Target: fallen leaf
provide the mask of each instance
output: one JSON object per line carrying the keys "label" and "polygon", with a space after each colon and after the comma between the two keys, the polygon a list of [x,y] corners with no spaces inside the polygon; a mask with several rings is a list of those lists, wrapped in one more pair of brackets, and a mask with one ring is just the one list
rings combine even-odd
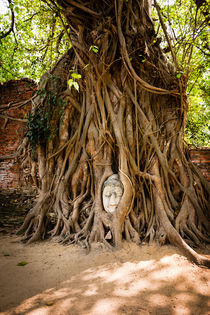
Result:
{"label": "fallen leaf", "polygon": [[25,265],[29,263],[26,263],[28,262],[22,261],[18,263],[17,266],[25,266]]}
{"label": "fallen leaf", "polygon": [[53,301],[49,301],[47,302],[46,303],[47,306],[51,306],[55,303]]}

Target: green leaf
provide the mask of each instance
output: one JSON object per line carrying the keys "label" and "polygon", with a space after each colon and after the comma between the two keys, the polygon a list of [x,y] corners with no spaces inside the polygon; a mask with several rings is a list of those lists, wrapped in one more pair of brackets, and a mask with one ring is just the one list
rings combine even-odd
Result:
{"label": "green leaf", "polygon": [[75,89],[79,92],[79,86],[77,82],[73,82],[73,85]]}
{"label": "green leaf", "polygon": [[10,254],[6,253],[2,254],[5,256],[10,256]]}
{"label": "green leaf", "polygon": [[19,13],[20,9],[19,11],[19,7],[16,6],[14,9],[15,12],[18,13]]}
{"label": "green leaf", "polygon": [[81,75],[76,73],[72,73],[71,76],[76,79],[81,79]]}
{"label": "green leaf", "polygon": [[90,64],[86,64],[83,68],[83,70],[87,69],[89,65]]}
{"label": "green leaf", "polygon": [[69,79],[68,82],[69,89],[71,89],[73,81],[73,79]]}
{"label": "green leaf", "polygon": [[17,266],[24,266],[28,264],[26,261],[22,261],[18,263]]}
{"label": "green leaf", "polygon": [[95,53],[97,53],[99,49],[98,50],[98,46],[92,45],[91,45],[89,49],[89,52],[91,50]]}
{"label": "green leaf", "polygon": [[79,86],[77,82],[72,79],[70,79],[68,81],[69,89],[71,90],[72,85],[79,93]]}
{"label": "green leaf", "polygon": [[181,77],[181,73],[179,73],[175,76],[178,78],[180,78]]}

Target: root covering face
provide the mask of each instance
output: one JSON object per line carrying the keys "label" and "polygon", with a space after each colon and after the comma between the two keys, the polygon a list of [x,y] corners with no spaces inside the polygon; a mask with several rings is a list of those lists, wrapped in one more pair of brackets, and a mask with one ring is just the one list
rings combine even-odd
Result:
{"label": "root covering face", "polygon": [[[121,246],[123,239],[139,244],[143,241],[156,241],[162,245],[168,241],[177,245],[194,263],[209,266],[209,261],[195,252],[189,245],[200,245],[208,241],[209,190],[208,185],[195,169],[189,160],[183,139],[184,126],[187,112],[186,83],[184,78],[177,79],[175,69],[162,52],[157,40],[150,12],[151,6],[150,1],[132,0],[134,1],[58,1],[65,15],[72,44],[72,49],[66,53],[51,71],[42,78],[34,105],[31,125],[29,121],[28,142],[31,146],[32,177],[38,186],[38,198],[35,206],[28,214],[21,229],[27,242],[48,237],[57,237],[61,243],[78,243],[88,248],[91,242],[100,241],[110,248]],[[113,213],[104,210],[102,198],[104,182],[113,174],[117,174],[123,187],[123,194]],[[40,124],[40,119],[44,120],[44,125]]]}

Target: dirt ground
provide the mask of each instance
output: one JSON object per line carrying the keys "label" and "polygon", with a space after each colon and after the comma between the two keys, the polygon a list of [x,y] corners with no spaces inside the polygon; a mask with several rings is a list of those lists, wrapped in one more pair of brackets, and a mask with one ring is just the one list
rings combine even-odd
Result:
{"label": "dirt ground", "polygon": [[[138,247],[134,244],[124,243],[124,249],[112,252],[107,251],[101,244],[94,245],[88,255],[84,249],[73,245],[65,246],[53,242],[45,241],[29,245],[22,244],[19,237],[12,235],[1,235],[0,236],[0,314],[10,315],[14,314],[69,315],[134,315],[139,314],[166,315],[170,314],[179,315],[205,315],[210,314],[210,271],[193,265],[173,247],[168,245],[158,248],[155,244]],[[26,262],[25,266],[17,266],[21,262]]]}

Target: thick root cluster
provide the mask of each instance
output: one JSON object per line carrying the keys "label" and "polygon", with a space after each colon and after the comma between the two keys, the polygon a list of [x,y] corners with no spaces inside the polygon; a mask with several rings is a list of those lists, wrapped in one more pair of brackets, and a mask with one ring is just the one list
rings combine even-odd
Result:
{"label": "thick root cluster", "polygon": [[[32,177],[38,189],[38,197],[34,208],[29,212],[21,229],[24,234],[25,241],[30,242],[47,237],[56,238],[63,243],[78,243],[88,249],[91,242],[102,242],[110,248],[121,246],[123,239],[139,244],[143,241],[157,241],[161,246],[168,241],[177,245],[194,262],[201,265],[209,266],[209,260],[197,254],[189,245],[200,246],[209,240],[208,205],[210,196],[207,183],[198,174],[188,159],[183,142],[183,135],[187,104],[187,100],[180,86],[181,81],[177,82],[174,68],[167,62],[158,45],[153,45],[155,36],[149,3],[135,0],[133,4],[136,10],[122,1],[116,1],[115,6],[110,4],[109,11],[106,3],[90,2],[89,9],[84,5],[68,4],[74,14],[66,16],[70,28],[73,48],[65,55],[51,71],[50,76],[42,78],[39,91],[46,90],[44,98],[39,92],[35,100],[33,112],[35,118],[37,111],[45,115],[48,110],[51,114],[48,122],[52,136],[45,140],[39,138],[36,144],[37,157],[32,160]],[[113,214],[105,211],[102,200],[103,184],[112,174],[118,174],[124,188],[122,197]],[[92,30],[87,32],[83,24],[78,23],[82,16]],[[76,74],[71,78],[80,78],[73,81],[78,84],[71,87],[68,83],[72,73]],[[99,7],[106,11],[106,16],[98,18]],[[97,54],[89,48],[97,46]],[[62,114],[57,110],[62,102]],[[137,20],[145,22],[138,26]],[[53,130],[58,130],[56,134],[52,134]],[[139,56],[144,56],[145,62]]]}

